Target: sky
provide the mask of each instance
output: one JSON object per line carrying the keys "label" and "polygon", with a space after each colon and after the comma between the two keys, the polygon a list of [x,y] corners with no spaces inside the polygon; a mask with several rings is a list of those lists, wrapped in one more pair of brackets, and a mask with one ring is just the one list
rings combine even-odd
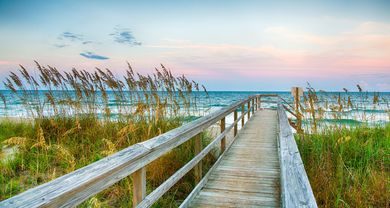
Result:
{"label": "sky", "polygon": [[390,1],[361,0],[349,1],[232,1],[228,0],[166,1],[146,1],[60,0],[53,1],[33,0],[0,0],[0,80],[4,80],[10,71],[17,71],[19,63],[34,71],[34,59],[44,65],[51,65],[67,72],[74,67],[91,71],[96,67],[109,68],[119,75],[123,74],[128,61],[136,71],[144,74],[153,72],[154,68],[163,64],[178,76],[182,74],[205,85],[208,90],[245,91],[256,91],[289,90],[293,86],[306,87],[308,81],[314,88],[330,91],[339,91],[343,88],[357,91],[356,84],[370,91],[390,91]]}

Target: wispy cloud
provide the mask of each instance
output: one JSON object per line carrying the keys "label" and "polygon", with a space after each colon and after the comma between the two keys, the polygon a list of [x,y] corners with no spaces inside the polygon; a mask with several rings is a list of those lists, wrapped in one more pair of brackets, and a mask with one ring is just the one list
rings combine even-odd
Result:
{"label": "wispy cloud", "polygon": [[63,48],[69,46],[68,44],[54,44],[55,47],[59,48]]}
{"label": "wispy cloud", "polygon": [[58,39],[62,40],[77,41],[83,41],[84,39],[83,35],[78,34],[70,32],[63,32],[63,33],[59,35]]}
{"label": "wispy cloud", "polygon": [[54,47],[58,48],[62,48],[70,46],[76,44],[80,44],[84,45],[96,43],[95,41],[89,40],[83,35],[74,33],[72,32],[62,32],[57,38],[58,43],[53,44]]}
{"label": "wispy cloud", "polygon": [[138,46],[143,44],[139,41],[137,41],[132,32],[130,29],[117,27],[115,29],[115,32],[110,34],[110,36],[113,36],[115,42],[123,44],[127,44],[133,46]]}
{"label": "wispy cloud", "polygon": [[83,41],[82,44],[84,45],[93,43],[93,41]]}
{"label": "wispy cloud", "polygon": [[80,53],[80,55],[86,58],[90,59],[101,60],[105,60],[109,59],[108,57],[100,55],[98,55],[92,52],[82,52],[84,53]]}

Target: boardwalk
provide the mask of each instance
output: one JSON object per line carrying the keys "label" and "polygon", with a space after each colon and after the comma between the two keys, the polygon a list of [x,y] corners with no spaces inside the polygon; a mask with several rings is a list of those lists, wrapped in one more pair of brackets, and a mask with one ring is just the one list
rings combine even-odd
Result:
{"label": "boardwalk", "polygon": [[[131,175],[133,183],[133,207],[150,207],[184,176],[190,171],[194,169],[195,180],[200,181],[189,195],[183,202],[180,207],[280,207],[317,207],[315,199],[309,182],[285,110],[289,108],[280,102],[284,101],[276,95],[254,95],[242,100],[148,140],[131,146],[82,168],[62,176],[49,182],[28,190],[11,198],[0,202],[0,207],[14,208],[27,207],[74,207],[126,177]],[[194,150],[196,154],[191,160],[150,193],[146,196],[146,173],[147,165],[177,147],[194,138]],[[226,136],[232,131],[236,133],[238,123],[245,124],[228,148],[219,155],[217,160],[208,173],[202,174],[202,159],[218,145],[223,151],[226,146]],[[222,132],[210,143],[203,148],[199,134],[216,123],[220,124]],[[277,110],[266,109],[258,110],[263,97],[273,97],[277,99]],[[227,126],[225,122],[226,116],[234,114],[234,122]],[[238,117],[238,110],[242,114]]]}
{"label": "boardwalk", "polygon": [[266,207],[280,207],[280,169],[277,138],[277,110],[262,110],[256,112],[244,128],[240,132],[231,147],[226,153],[217,167],[211,173],[208,181],[191,203],[189,207],[257,207],[261,206]]}

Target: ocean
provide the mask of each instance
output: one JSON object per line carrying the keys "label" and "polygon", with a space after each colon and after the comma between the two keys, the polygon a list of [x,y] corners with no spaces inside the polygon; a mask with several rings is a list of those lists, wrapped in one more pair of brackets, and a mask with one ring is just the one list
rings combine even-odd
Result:
{"label": "ocean", "polygon": [[[377,93],[369,92],[317,92],[318,99],[315,106],[322,108],[322,122],[332,124],[342,124],[357,125],[361,123],[380,124],[388,123],[390,115],[389,108],[390,96],[390,92],[381,92]],[[291,105],[293,104],[293,98],[290,92],[276,91],[209,91],[208,93],[202,92],[193,92],[192,96],[196,99],[197,107],[197,112],[192,113],[196,116],[201,116],[220,109],[249,96],[257,94],[277,94]],[[0,98],[0,117],[25,118],[29,117],[28,111],[22,101],[12,96],[12,91],[0,90],[6,102],[5,105]],[[113,119],[118,112],[116,108],[118,103],[113,92],[108,92],[108,104],[112,112]],[[267,108],[276,108],[275,98],[265,97],[262,100],[262,107]],[[47,91],[41,90],[38,97],[47,105],[50,103],[46,101],[45,92]],[[334,109],[338,109],[340,100],[343,101],[343,109],[340,111]],[[346,107],[346,102],[349,97],[353,106]],[[305,121],[310,122],[310,116],[306,112]],[[227,123],[232,123],[231,115],[227,120]],[[50,114],[54,113],[48,110],[44,113]],[[376,95],[377,97],[376,102],[374,102]],[[33,102],[30,106],[34,106]]]}

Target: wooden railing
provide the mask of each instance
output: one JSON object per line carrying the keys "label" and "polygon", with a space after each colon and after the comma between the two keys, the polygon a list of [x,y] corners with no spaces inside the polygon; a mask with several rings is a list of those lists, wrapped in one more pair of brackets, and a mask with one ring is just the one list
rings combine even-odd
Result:
{"label": "wooden railing", "polygon": [[[202,160],[216,145],[221,145],[221,156],[226,149],[226,135],[232,128],[236,137],[238,130],[238,124],[240,120],[242,127],[245,123],[245,116],[249,119],[254,112],[260,108],[261,95],[256,95],[235,103],[229,106],[153,138],[144,142],[138,143],[100,160],[49,182],[28,190],[7,200],[0,202],[0,207],[71,207],[75,206],[124,178],[131,175],[133,179],[133,206],[142,207],[149,207],[155,202],[186,174],[194,168],[196,181],[201,181],[202,177]],[[195,157],[158,187],[146,196],[146,166],[150,163],[171,150],[192,138],[195,138]],[[216,122],[220,122],[221,132],[212,142],[203,149],[201,139],[198,135]],[[225,117],[234,112],[234,122],[226,128]],[[239,118],[237,110],[241,108],[241,114]],[[247,111],[244,110],[247,104]]]}
{"label": "wooden railing", "polygon": [[[194,168],[195,180],[198,184],[180,207],[186,207],[191,200],[206,182],[211,171],[218,165],[229,146],[227,146],[226,139],[227,134],[233,129],[233,134],[235,138],[238,132],[238,124],[241,120],[241,126],[245,126],[245,116],[248,121],[253,113],[261,108],[261,97],[280,97],[277,95],[268,94],[248,97],[229,106],[146,141],[133,145],[105,158],[49,182],[28,190],[7,200],[0,202],[0,207],[74,207],[87,199],[126,177],[131,175],[133,179],[133,207],[149,207],[154,203],[187,173]],[[315,205],[315,201],[297,148],[282,104],[280,100],[272,103],[278,103],[279,135],[281,170],[282,205],[287,208],[291,205]],[[195,140],[194,145],[195,157],[175,173],[158,187],[146,196],[146,166],[156,159],[192,138]],[[221,153],[217,160],[206,175],[202,178],[202,160],[216,145],[220,145]],[[204,149],[199,134],[219,121],[221,133],[209,144]],[[233,112],[234,122],[226,127],[225,117]],[[239,108],[242,114],[238,117]]]}
{"label": "wooden railing", "polygon": [[278,102],[284,110],[288,112],[294,117],[295,117],[296,121],[292,121],[289,117],[288,120],[289,124],[295,129],[297,133],[303,133],[302,122],[304,117],[299,108],[300,104],[300,100],[295,97],[295,101],[296,106],[294,107],[288,102],[284,99],[282,97],[278,96],[279,100]]}
{"label": "wooden railing", "polygon": [[281,173],[281,191],[282,207],[290,208],[291,207],[317,207],[317,206],[303,163],[288,120],[285,110],[285,105],[284,107],[280,102],[277,109],[278,119],[278,124],[279,154]]}

